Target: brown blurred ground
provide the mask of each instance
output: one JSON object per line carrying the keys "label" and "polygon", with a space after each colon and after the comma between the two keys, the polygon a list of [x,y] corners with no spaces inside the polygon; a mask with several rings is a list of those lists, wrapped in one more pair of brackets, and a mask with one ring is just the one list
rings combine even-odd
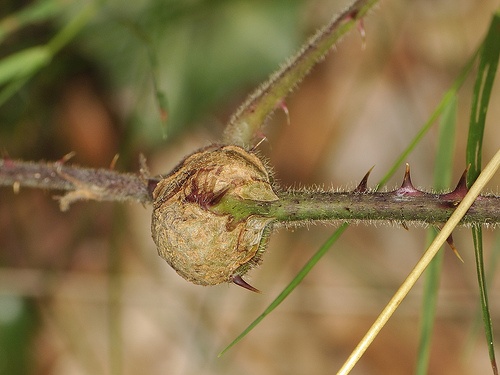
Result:
{"label": "brown blurred ground", "polygon": [[[243,330],[271,302],[334,229],[319,226],[275,233],[263,266],[251,273],[250,282],[265,293],[257,295],[233,286],[206,288],[187,284],[158,257],[149,233],[150,207],[84,203],[74,205],[68,213],[60,213],[50,193],[26,191],[17,196],[3,188],[0,198],[0,246],[1,250],[0,293],[31,298],[41,321],[34,344],[33,373],[40,374],[280,374],[335,374],[425,249],[425,230],[418,228],[405,229],[390,226],[352,227],[286,301],[239,344],[220,359],[216,354]],[[361,36],[353,31],[329,58],[313,72],[287,102],[290,115],[290,126],[279,111],[268,126],[269,140],[260,147],[274,167],[276,179],[285,186],[319,185],[352,188],[374,164],[371,182],[378,181],[428,117],[484,35],[496,1],[439,1],[401,2],[383,1],[365,21],[366,49],[361,49]],[[429,374],[472,375],[489,373],[489,361],[481,327],[474,336],[471,332],[479,313],[472,241],[468,230],[460,229],[454,239],[466,263],[462,264],[446,249]],[[56,104],[58,120],[64,130],[57,135],[78,151],[78,162],[94,166],[108,166],[121,141],[116,110],[86,80],[77,80],[66,86],[67,94]],[[420,282],[351,373],[356,374],[406,374],[414,372],[418,343],[421,290]],[[165,173],[187,154],[215,137],[201,125],[164,149],[150,152],[149,162],[153,173]],[[412,167],[414,183],[421,187],[431,186],[437,135],[433,129],[408,160]],[[464,153],[473,79],[468,79],[460,94],[453,185],[465,167]],[[311,1],[304,4],[303,21],[304,36],[326,21],[334,5]],[[484,147],[485,162],[498,149],[500,106],[491,104]],[[492,284],[490,298],[494,328],[500,326],[498,279]],[[485,231],[486,262],[490,257],[495,232]],[[500,101],[499,84],[495,85],[492,103]],[[496,176],[490,188],[498,193],[500,178]],[[221,106],[220,118],[235,109]],[[403,171],[387,187],[397,186]],[[80,124],[92,123],[94,130]]]}

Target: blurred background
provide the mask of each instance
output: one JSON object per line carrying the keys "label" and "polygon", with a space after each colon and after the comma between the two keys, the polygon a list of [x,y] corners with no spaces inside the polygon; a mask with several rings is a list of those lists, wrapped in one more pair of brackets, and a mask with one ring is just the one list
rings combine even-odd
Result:
{"label": "blurred background", "polygon": [[[244,339],[221,358],[216,355],[263,311],[335,229],[327,226],[313,226],[292,231],[279,230],[273,235],[263,265],[246,278],[264,294],[254,294],[233,285],[202,287],[185,282],[158,256],[150,235],[151,208],[135,204],[80,202],[62,214],[52,192],[23,189],[17,194],[6,188],[0,190],[0,374],[23,374],[329,374],[337,371],[425,250],[426,229],[384,225],[351,227],[285,302]],[[0,149],[4,157],[28,160],[57,160],[74,150],[73,164],[107,168],[118,153],[117,171],[138,171],[139,153],[146,155],[152,174],[167,173],[187,154],[220,138],[226,121],[248,94],[298,48],[305,39],[348,2],[307,0],[191,0],[160,0],[85,2],[70,0],[4,0],[0,5],[0,58],[32,46],[48,43],[90,6],[91,10],[74,37],[48,63],[0,105]],[[274,168],[276,180],[283,186],[312,186],[353,188],[372,165],[371,187],[381,178],[424,123],[483,38],[498,2],[492,0],[383,1],[364,19],[365,39],[354,29],[287,100],[289,123],[283,111],[277,111],[264,130],[267,138],[258,148]],[[470,230],[460,229],[453,235],[464,265],[446,247],[430,361],[429,374],[452,375],[491,373],[479,312],[477,278]],[[407,374],[415,371],[423,285],[420,281],[351,373],[356,374]],[[465,167],[465,154],[472,89],[475,77],[474,71],[460,90],[452,189]],[[432,187],[438,129],[432,129],[408,159],[416,187]],[[490,104],[483,156],[485,164],[497,150],[500,137],[500,105]],[[493,325],[500,338],[500,280],[492,278],[490,301]],[[488,266],[499,237],[493,230],[484,230],[485,261]],[[23,21],[22,11],[38,3],[41,9],[31,21]],[[490,191],[499,194],[500,179],[497,175],[490,184]],[[498,78],[490,102],[500,102]],[[386,189],[400,185],[403,168]]]}

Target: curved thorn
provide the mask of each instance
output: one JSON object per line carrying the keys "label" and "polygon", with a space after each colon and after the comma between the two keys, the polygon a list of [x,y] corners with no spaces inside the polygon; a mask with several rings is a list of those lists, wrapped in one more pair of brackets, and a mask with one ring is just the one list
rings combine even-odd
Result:
{"label": "curved thorn", "polygon": [[117,153],[116,153],[113,158],[110,164],[109,170],[114,170],[116,166],[116,164],[119,158],[119,154]]}
{"label": "curved thorn", "polygon": [[467,193],[469,189],[468,189],[466,180],[467,178],[467,174],[470,167],[470,164],[465,170],[462,175],[453,192],[456,193],[460,194],[463,197]]}
{"label": "curved thorn", "polygon": [[366,32],[365,30],[363,18],[361,18],[358,20],[357,27],[358,31],[360,34],[362,41],[362,45],[361,47],[363,51],[366,49]]}
{"label": "curved thorn", "polygon": [[365,175],[361,181],[358,185],[353,191],[355,193],[365,193],[368,191],[367,186],[367,182],[370,174],[374,167],[375,166],[372,166]]}
{"label": "curved thorn", "polygon": [[75,151],[71,151],[63,156],[62,158],[55,162],[59,164],[64,164],[74,157],[76,154],[76,152]]}
{"label": "curved thorn", "polygon": [[279,108],[285,113],[287,120],[287,125],[290,125],[290,119],[289,112],[288,108],[284,99],[279,103]]}
{"label": "curved thorn", "polygon": [[467,193],[469,189],[468,190],[466,179],[467,175],[470,165],[465,169],[458,183],[455,188],[452,192],[441,195],[441,198],[445,200],[450,200],[457,201],[457,205],[460,202]]}
{"label": "curved thorn", "polygon": [[462,258],[454,244],[453,238],[451,233],[450,235],[446,240],[446,241],[454,253],[461,262],[464,263],[464,262],[463,258]]}
{"label": "curved thorn", "polygon": [[[357,22],[357,29],[362,39],[362,50],[365,50],[366,46],[366,32],[365,30],[363,18],[359,18]],[[350,13],[346,16],[346,20],[355,20],[357,16],[358,12],[358,10],[354,10],[354,11]]]}
{"label": "curved thorn", "polygon": [[234,275],[232,278],[232,282],[237,285],[242,287],[253,292],[260,293],[262,293],[260,291],[249,284],[240,276],[242,275]]}

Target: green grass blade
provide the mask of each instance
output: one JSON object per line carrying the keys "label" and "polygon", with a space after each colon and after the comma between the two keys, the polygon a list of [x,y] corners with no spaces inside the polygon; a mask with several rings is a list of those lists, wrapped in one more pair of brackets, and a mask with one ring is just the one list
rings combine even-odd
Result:
{"label": "green grass blade", "polygon": [[499,169],[500,165],[500,148],[491,159],[486,166],[470,189],[463,198],[447,221],[443,225],[436,237],[405,279],[374,322],[336,374],[340,375],[347,375],[353,368],[395,312],[401,303],[418,281],[421,276],[444,244],[471,207],[487,184]]}
{"label": "green grass blade", "polygon": [[[484,132],[486,117],[489,105],[490,97],[497,69],[500,52],[500,11],[497,11],[494,15],[492,20],[481,51],[477,77],[474,88],[467,146],[466,153],[466,160],[470,167],[467,180],[469,186],[475,181],[481,170],[482,144]],[[489,308],[486,278],[484,268],[482,240],[482,228],[476,226],[472,231],[475,252],[476,266],[480,296],[483,321],[487,343],[489,356],[494,374],[498,374],[494,348],[493,330]]]}
{"label": "green grass blade", "polygon": [[160,120],[162,124],[163,138],[166,139],[168,134],[167,124],[169,111],[168,108],[168,101],[166,93],[161,87],[160,76],[160,65],[158,56],[153,42],[149,36],[140,25],[128,19],[118,19],[118,22],[131,31],[131,33],[139,39],[143,44],[147,51],[148,58],[150,65],[150,69],[153,87],[155,94],[156,102],[158,109]]}
{"label": "green grass blade", "polygon": [[31,79],[32,75],[28,75],[24,77],[10,82],[4,87],[0,90],[0,107],[5,104],[6,101],[8,100],[17,92]]}
{"label": "green grass blade", "polygon": [[[435,257],[429,265],[425,273],[423,303],[421,316],[420,329],[420,340],[418,352],[416,372],[417,375],[425,375],[427,371],[430,356],[431,342],[436,310],[438,292],[444,252],[440,251]],[[438,147],[436,159],[436,166],[434,172],[434,187],[437,191],[441,191],[450,185],[451,179],[451,174],[453,162],[453,153],[455,146],[455,136],[457,113],[457,99],[454,95],[444,108],[439,125],[439,132]],[[427,248],[435,237],[434,230],[430,229],[427,233]]]}
{"label": "green grass blade", "polygon": [[434,111],[426,122],[412,140],[407,148],[398,157],[393,165],[386,174],[380,181],[377,187],[385,185],[394,174],[400,166],[402,164],[428,131],[434,124],[437,119],[442,115],[445,110],[455,98],[459,89],[463,84],[466,78],[470,72],[479,53],[479,48],[471,57],[453,83],[450,89],[446,92]]}
{"label": "green grass blade", "polygon": [[[500,232],[498,232],[495,238],[494,243],[492,249],[492,253],[490,257],[487,262],[488,266],[486,282],[487,282],[487,285],[492,285],[494,277],[497,273],[497,271],[500,261]],[[470,330],[468,342],[465,352],[470,355],[472,354],[473,350],[473,342],[475,342],[475,338],[477,337],[482,319],[482,309],[479,309],[475,320],[473,325]]]}
{"label": "green grass blade", "polygon": [[[454,100],[457,91],[461,87],[472,67],[479,51],[476,51],[455,80],[451,88],[444,94],[443,98],[434,111],[427,122],[425,123],[417,134],[410,142],[408,146],[398,157],[390,169],[377,185],[377,189],[384,184],[390,179],[423,137],[447,107],[450,101]],[[326,252],[324,244],[313,256],[299,273],[278,296],[265,310],[262,314],[257,317],[252,323],[225,348],[220,352],[219,356],[221,356],[242,339],[254,328],[288,296],[298,284],[302,281],[309,271]],[[335,231],[325,244],[329,244],[328,247],[332,246],[337,239],[345,231],[344,224]],[[309,262],[315,262],[310,267]],[[332,238],[335,241],[331,242]]]}
{"label": "green grass blade", "polygon": [[46,21],[59,14],[64,7],[64,3],[59,0],[41,0],[25,7],[19,11],[0,20],[0,43],[2,43],[9,35],[22,28],[30,24]]}
{"label": "green grass blade", "polygon": [[349,226],[348,224],[344,223],[338,228],[309,260],[294,278],[270,305],[237,337],[225,348],[217,355],[220,357],[240,341],[270,313],[296,288],[309,272],[337,240]]}
{"label": "green grass blade", "polygon": [[39,71],[48,64],[49,64],[57,52],[75,38],[77,34],[82,30],[96,12],[96,6],[93,2],[87,5],[64,27],[45,45],[36,46],[30,47],[10,55],[0,60],[0,86],[4,86],[0,92],[0,105],[4,104],[9,98],[13,95]]}
{"label": "green grass blade", "polygon": [[488,352],[492,368],[495,375],[499,374],[498,373],[494,348],[494,344],[493,329],[489,307],[487,287],[486,277],[484,267],[482,240],[482,227],[472,228],[473,241],[475,250],[476,268],[477,275],[480,294],[481,308],[486,339],[488,348]]}
{"label": "green grass blade", "polygon": [[12,81],[22,79],[25,77],[29,76],[49,63],[52,57],[51,51],[47,48],[43,46],[37,46],[35,47],[31,47],[15,53],[0,60],[0,85],[8,83]]}
{"label": "green grass blade", "polygon": [[54,56],[57,53],[65,46],[73,40],[77,35],[89,22],[95,14],[97,10],[97,2],[90,2],[81,8],[81,9],[46,45],[47,49],[48,47]]}
{"label": "green grass blade", "polygon": [[468,140],[466,152],[466,158],[468,165],[470,162],[470,168],[467,181],[469,186],[475,181],[481,170],[481,158],[482,142],[487,112],[492,89],[498,65],[500,50],[500,11],[497,11],[493,18],[481,51],[479,66],[473,94]]}

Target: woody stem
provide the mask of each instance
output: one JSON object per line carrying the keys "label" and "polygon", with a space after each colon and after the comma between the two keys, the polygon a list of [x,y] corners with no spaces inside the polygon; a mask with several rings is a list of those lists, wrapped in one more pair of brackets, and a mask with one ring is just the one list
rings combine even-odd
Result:
{"label": "woody stem", "polygon": [[[278,193],[279,200],[268,202],[238,199],[233,197],[223,197],[217,204],[210,208],[214,213],[231,215],[237,221],[252,215],[271,217],[281,223],[305,223],[315,221],[385,221],[431,224],[444,223],[451,215],[461,198],[465,195],[465,191],[453,194],[434,194],[410,190],[404,186],[392,192],[373,192],[365,191],[343,192],[327,192],[287,191]],[[35,163],[0,159],[0,186],[13,186],[15,190],[21,187],[28,187],[57,190],[89,192],[83,197],[102,201],[135,201],[143,203],[151,203],[150,191],[156,182],[154,179],[147,179],[135,174],[121,173],[112,170],[84,168],[65,165],[61,162],[49,163]],[[500,223],[500,196],[479,196],[462,220],[462,224],[473,225],[496,224]]]}
{"label": "woody stem", "polygon": [[45,163],[41,162],[28,162],[5,159],[0,159],[0,186],[12,186],[15,192],[22,187],[69,191],[87,191],[89,199],[95,199],[101,201],[137,201],[143,203],[149,203],[152,199],[148,191],[149,180],[134,174],[122,173],[106,169],[92,169],[66,165],[62,162]]}

